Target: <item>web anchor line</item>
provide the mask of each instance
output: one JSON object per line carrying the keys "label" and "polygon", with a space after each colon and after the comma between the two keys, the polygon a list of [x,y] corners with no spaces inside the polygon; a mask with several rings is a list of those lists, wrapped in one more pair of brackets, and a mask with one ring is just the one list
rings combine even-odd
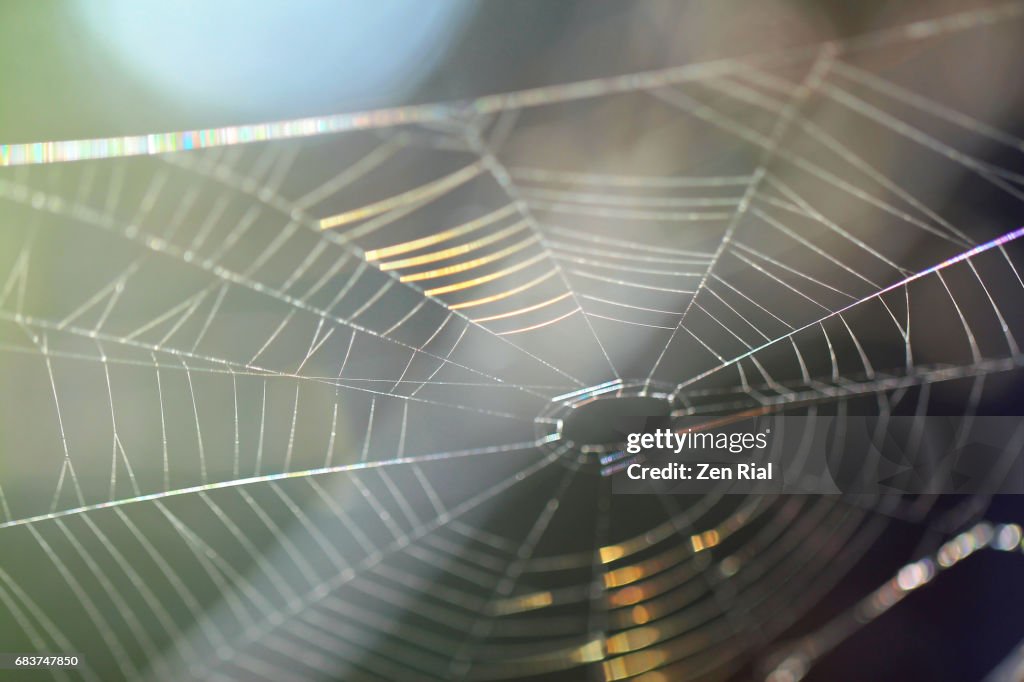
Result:
{"label": "web anchor line", "polygon": [[764,343],[711,369],[705,371],[677,385],[676,392],[717,372],[739,362],[780,341],[786,340],[805,330],[819,325],[823,322],[838,316],[866,302],[873,300],[931,274],[937,273],[955,264],[966,261],[984,252],[1001,247],[1024,236],[1024,226],[970,249],[926,269],[918,272],[828,314],[818,319],[803,325]]}

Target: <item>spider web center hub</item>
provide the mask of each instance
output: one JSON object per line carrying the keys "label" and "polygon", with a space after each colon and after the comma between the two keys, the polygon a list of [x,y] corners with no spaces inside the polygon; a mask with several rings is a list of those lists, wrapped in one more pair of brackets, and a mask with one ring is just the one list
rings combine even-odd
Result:
{"label": "spider web center hub", "polygon": [[623,381],[618,380],[588,387],[555,397],[535,420],[539,442],[550,448],[557,448],[571,456],[600,457],[621,449],[629,433],[640,432],[669,427],[674,404],[672,392],[675,386],[641,380]]}

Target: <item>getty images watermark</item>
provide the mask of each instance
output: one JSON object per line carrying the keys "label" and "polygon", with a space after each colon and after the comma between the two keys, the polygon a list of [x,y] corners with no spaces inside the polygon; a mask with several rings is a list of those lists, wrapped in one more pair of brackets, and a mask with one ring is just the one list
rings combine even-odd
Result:
{"label": "getty images watermark", "polygon": [[930,494],[1024,494],[1024,423],[1018,417],[976,416],[971,418],[938,416],[825,416],[809,417],[777,415],[746,420],[743,424],[680,424],[673,428],[648,429],[625,434],[621,454],[602,457],[602,474],[611,477],[613,492],[628,494],[734,494],[771,493],[877,495]]}
{"label": "getty images watermark", "polygon": [[[767,450],[770,429],[754,433],[746,432],[676,431],[665,428],[647,432],[630,433],[627,437],[626,452],[633,455],[647,454],[644,462],[632,461],[625,468],[626,478],[635,481],[772,481],[778,471],[773,462],[747,459],[743,461],[727,460],[717,455],[746,455]],[[710,453],[715,459],[689,456],[681,461],[664,461],[664,455],[678,456],[684,453]]]}

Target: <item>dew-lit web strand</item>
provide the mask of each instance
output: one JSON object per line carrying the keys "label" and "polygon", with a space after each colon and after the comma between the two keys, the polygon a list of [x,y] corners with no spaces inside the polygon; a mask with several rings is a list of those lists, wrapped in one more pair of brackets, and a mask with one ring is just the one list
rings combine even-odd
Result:
{"label": "dew-lit web strand", "polygon": [[571,212],[576,205],[585,206],[605,206],[611,208],[657,209],[691,208],[736,207],[740,200],[732,197],[689,197],[679,198],[671,197],[601,194],[586,192],[558,190],[532,187],[524,187],[521,192],[523,197],[529,204],[548,207],[553,206],[564,207],[565,212]]}
{"label": "dew-lit web strand", "polygon": [[619,278],[596,275],[582,270],[574,269],[568,269],[567,272],[575,276],[582,277],[588,279],[610,283],[626,287],[677,294],[692,294],[696,292],[692,289],[678,289],[639,283],[625,280]]}
{"label": "dew-lit web strand", "polygon": [[[668,264],[688,266],[695,265],[706,265],[708,259],[686,259],[662,257],[626,253],[599,248],[588,248],[569,243],[549,240],[549,245],[556,254],[583,254],[587,256],[595,256],[605,259],[616,259],[634,262],[640,262],[658,264]],[[605,260],[599,262],[610,263],[614,261]]]}
{"label": "dew-lit web strand", "polygon": [[829,308],[813,297],[784,280],[774,272],[782,271],[799,277],[806,282],[810,282],[821,289],[826,289],[843,297],[850,300],[857,300],[857,297],[826,283],[819,279],[778,261],[736,240],[731,254],[752,269],[763,274],[816,306],[825,310],[829,310]]}
{"label": "dew-lit web strand", "polygon": [[[445,513],[403,534],[359,563],[355,568],[355,572],[344,573],[328,578],[289,607],[279,614],[286,621],[290,620],[312,603],[322,599],[331,592],[352,581],[361,572],[365,572],[380,563],[387,556],[403,549],[416,540],[420,539],[451,522],[501,492],[555,463],[562,452],[557,450],[520,470],[518,474],[504,479],[471,497]],[[283,619],[265,619],[251,625],[230,649],[228,660],[239,653],[239,648],[260,640],[272,632]]]}
{"label": "dew-lit web strand", "polygon": [[788,227],[767,213],[755,207],[751,211],[752,215],[756,216],[764,222],[785,235],[838,267],[870,285],[874,289],[878,289],[881,285],[856,270],[809,240]]}
{"label": "dew-lit web strand", "polygon": [[[66,433],[59,395],[56,384],[52,361],[47,354],[48,344],[47,334],[43,334],[41,339],[32,334],[19,321],[19,325],[44,356],[50,387],[57,416],[57,421],[62,444],[63,456],[60,472],[50,507],[51,511],[56,509],[63,487],[65,476],[69,474],[77,500],[80,505],[85,503],[84,495],[75,472]],[[9,519],[13,519],[5,495],[2,499],[5,516]]]}
{"label": "dew-lit web strand", "polygon": [[[1016,356],[1018,352],[1018,347],[1015,339],[1007,324],[1005,319],[992,297],[976,269],[970,259],[968,263],[971,267],[972,272],[985,292],[988,300],[993,312],[1006,339],[1012,358],[1006,363],[998,363],[999,369],[993,369],[989,368],[989,371],[1004,371],[1013,368],[1016,360]],[[982,366],[982,362],[980,352],[972,331],[959,304],[940,273],[938,273],[941,282],[959,318],[964,329],[965,336],[970,346],[972,355],[974,362],[974,366],[969,366],[976,370],[981,375],[986,371]],[[865,369],[870,377],[871,373],[870,367],[857,341],[855,336],[851,337],[861,353]],[[803,360],[801,353],[792,336],[791,335],[790,340],[801,362],[801,366],[804,367]],[[909,340],[902,327],[894,316],[892,321],[896,324],[904,338],[904,342],[909,344]],[[823,326],[819,322],[817,326],[821,326],[823,332],[830,349],[831,345]],[[838,371],[835,364],[835,356],[833,356],[834,378]],[[811,381],[804,368],[805,382]],[[907,364],[909,368],[910,360],[908,354]],[[963,373],[958,375],[954,374],[950,376],[964,376]],[[787,397],[797,398],[793,394]],[[909,345],[907,345],[907,351],[909,354]],[[892,315],[891,309],[890,314]]]}
{"label": "dew-lit web strand", "polygon": [[[263,594],[254,588],[246,577],[242,576],[220,557],[217,552],[194,533],[183,523],[160,501],[154,501],[156,508],[184,542],[209,579],[216,585],[228,607],[240,622],[244,622],[248,615],[248,611],[244,606],[232,586],[237,585],[239,591],[243,592],[257,609],[265,613],[272,610]],[[250,551],[251,543],[243,536],[239,539],[237,526],[224,518],[222,511],[206,497],[203,501],[246,551]],[[214,630],[217,634],[215,638],[223,646],[226,640],[219,630]],[[260,561],[256,565],[270,577],[270,573]],[[282,582],[272,580],[276,591],[280,592]]]}
{"label": "dew-lit web strand", "polygon": [[[221,645],[225,642],[223,633],[214,625],[200,605],[197,598],[167,561],[157,550],[153,544],[120,508],[115,508],[115,512],[118,518],[143,548],[147,556],[152,560],[180,600],[187,608],[201,631],[211,640]],[[186,643],[178,646],[191,646]]]}
{"label": "dew-lit web strand", "polygon": [[[438,195],[478,175],[480,169],[469,166],[448,177],[434,181],[391,199],[379,202],[371,207],[348,212],[342,216],[322,221],[318,224],[322,229],[387,212],[402,204],[411,204],[413,210],[425,201],[429,201]],[[516,346],[521,351],[548,367],[563,375],[568,376],[539,357]],[[347,235],[341,241],[346,248],[356,249],[347,243],[351,236]],[[425,297],[432,298],[431,291],[424,292],[416,290]],[[368,260],[367,255],[356,250],[356,255]],[[406,282],[407,278],[398,277],[399,282]],[[260,201],[265,201],[264,195],[260,193]],[[508,332],[497,336],[502,337],[513,332]],[[532,328],[525,328],[517,331],[528,331]],[[437,301],[443,306],[447,307],[443,301]],[[494,333],[481,327],[489,334]],[[582,381],[573,378],[582,385]],[[293,218],[296,210],[292,209]],[[498,256],[491,256],[492,260]]]}
{"label": "dew-lit web strand", "polygon": [[908,104],[927,114],[942,119],[979,134],[1017,151],[1024,151],[1024,142],[1019,138],[976,119],[872,74],[864,70],[846,63],[836,64],[835,72],[842,76],[876,91]]}
{"label": "dew-lit web strand", "polygon": [[456,171],[385,199],[350,210],[343,213],[320,219],[319,226],[322,231],[357,223],[363,223],[358,227],[353,228],[344,238],[350,239],[368,234],[371,228],[363,221],[407,206],[418,206],[440,197],[478,177],[485,169],[480,161],[465,165]]}
{"label": "dew-lit web strand", "polygon": [[[145,240],[139,235],[125,235],[130,241],[139,242],[157,253],[161,253],[197,268],[229,284],[234,284],[270,297],[289,306],[288,314],[292,315],[299,310],[313,314],[321,318],[326,318],[335,323],[357,330],[374,337],[382,339],[437,360],[442,360],[433,354],[400,341],[382,336],[377,332],[309,305],[289,295],[225,270],[221,266],[184,259],[183,254],[178,248],[161,241]],[[105,225],[101,225],[88,209],[86,215],[80,211],[72,210],[76,218],[105,230],[110,231]],[[0,180],[0,192],[6,198],[18,201],[17,188],[23,186],[17,185],[12,188],[9,183]],[[446,358],[441,364],[449,363],[498,382],[502,380],[479,371]],[[56,210],[57,214],[63,214],[63,206],[56,206]],[[114,229],[115,234],[122,234]]]}
{"label": "dew-lit web strand", "polygon": [[909,139],[936,153],[940,154],[974,172],[1005,192],[1018,199],[1024,200],[1024,190],[1013,186],[1010,182],[1022,183],[1022,176],[1011,174],[993,165],[982,163],[970,156],[952,148],[933,137],[905,123],[899,119],[833,85],[823,88],[823,93],[833,100],[904,137]]}
{"label": "dew-lit web strand", "polygon": [[[874,196],[818,164],[783,147],[775,147],[772,153],[774,157],[784,160],[845,192],[929,233],[935,234],[963,247],[969,245],[943,233],[927,223]],[[713,107],[696,101],[677,90],[660,90],[650,93],[660,100],[731,134],[759,148],[766,150],[772,146],[767,138],[743,123]],[[845,149],[837,150],[848,161],[864,171],[884,188],[914,205],[921,205],[902,189],[872,169],[865,168],[865,162]],[[797,202],[811,217],[830,226],[830,228],[863,248],[867,248],[862,242],[852,237],[826,220],[820,213],[810,208],[806,202]],[[829,146],[832,139],[826,136],[821,140]]]}
{"label": "dew-lit web strand", "polygon": [[581,185],[630,189],[664,189],[697,188],[746,187],[750,179],[748,175],[734,176],[665,176],[653,175],[647,176],[568,172],[537,168],[514,166],[509,168],[509,175],[516,180],[557,186],[562,185],[576,186]]}
{"label": "dew-lit web strand", "polygon": [[97,503],[84,505],[77,507],[0,523],[0,530],[110,508],[190,494],[280,480],[354,471],[409,464],[419,464],[461,458],[533,449],[537,445],[532,442],[495,446],[491,446],[461,451],[404,457],[384,460],[371,460],[349,464],[298,471],[275,473],[210,483]]}
{"label": "dew-lit web strand", "polygon": [[[1018,369],[1024,357],[1018,355],[1013,357],[982,360],[977,362],[956,366],[918,366],[919,370],[912,375],[876,376],[868,381],[850,381],[828,385],[821,385],[805,390],[788,390],[780,398],[758,398],[759,407],[750,408],[750,401],[741,399],[719,402],[702,403],[699,409],[693,407],[676,410],[672,415],[681,416],[698,416],[704,413],[714,415],[724,411],[733,413],[727,421],[740,421],[763,415],[793,410],[808,406],[882,392],[889,392],[946,381],[983,377],[987,375]],[[698,392],[691,394],[680,394],[680,398],[702,395]]]}
{"label": "dew-lit web strand", "polygon": [[[451,258],[455,256],[467,254],[528,229],[525,221],[520,221],[497,231],[472,241],[436,251],[409,257],[381,262],[378,267],[383,270],[399,269],[433,263]],[[402,276],[401,281],[417,281],[411,276]],[[413,276],[423,279],[428,278],[421,271]]]}
{"label": "dew-lit web strand", "polygon": [[[205,173],[213,177],[255,197],[259,200],[293,219],[297,216],[311,231],[323,233],[323,238],[339,246],[365,263],[375,260],[374,256],[389,252],[386,248],[367,253],[350,241],[351,235],[340,237],[331,231],[323,232],[322,224],[304,213],[302,208],[285,199],[275,192],[270,192],[269,196],[260,191],[246,189],[245,180],[237,177],[233,170],[229,168],[223,173]],[[486,333],[500,339],[546,367],[582,385],[583,381],[570,375],[546,361],[515,344],[496,335],[492,331],[481,325],[475,325]],[[402,283],[417,293],[423,300],[429,300],[451,311],[456,311],[459,307],[446,304],[430,291],[424,290],[412,283]],[[423,204],[414,200],[407,209],[400,209],[409,213]],[[190,164],[183,159],[174,161],[186,168],[196,168],[194,164]],[[399,275],[379,269],[394,280],[399,280]],[[461,313],[455,313],[468,322],[473,321]],[[359,176],[352,174],[347,179],[352,182]],[[500,215],[504,209],[500,209],[489,215]],[[388,213],[384,213],[385,217],[394,213],[395,209]],[[175,157],[164,157],[171,161]],[[363,168],[368,172],[370,168]],[[420,241],[426,242],[429,238]]]}
{"label": "dew-lit web strand", "polygon": [[370,152],[358,159],[332,178],[324,182],[320,186],[293,200],[293,205],[301,211],[307,211],[315,205],[335,194],[354,182],[361,177],[369,173],[399,152],[404,145],[404,140],[401,134],[397,134],[382,142]]}
{"label": "dew-lit web strand", "polygon": [[[60,475],[54,494],[54,505],[51,511],[55,511],[55,505],[60,495],[62,485],[63,477],[65,475],[67,467],[62,467]],[[81,495],[79,491],[79,500],[80,504],[84,504],[84,502],[81,498]],[[115,472],[117,468],[112,468],[112,481]],[[163,400],[161,400],[162,420],[163,418]],[[187,373],[188,369],[187,366],[184,365],[182,360],[182,365]],[[74,470],[72,467],[71,472],[72,470],[73,481],[75,480],[74,475]],[[90,338],[95,338],[95,334],[89,334]],[[122,449],[122,455],[124,458],[124,453]],[[257,459],[257,468],[258,466],[258,457]],[[138,492],[136,487],[136,496]],[[8,513],[8,518],[11,518],[9,514]],[[165,469],[165,477],[166,475],[166,467]],[[198,413],[196,417],[198,420]],[[117,501],[111,501],[116,503]],[[195,397],[192,399],[195,400]],[[195,408],[195,401],[194,406]],[[77,489],[77,483],[76,486]]]}
{"label": "dew-lit web strand", "polygon": [[[267,378],[287,378],[320,383],[337,387],[349,387],[354,383],[407,384],[477,388],[514,389],[515,385],[503,383],[450,381],[398,380],[387,378],[366,378],[344,377],[341,381],[337,377],[287,373],[252,367],[239,371],[231,363],[221,367],[205,367],[189,366],[189,370],[195,374],[233,376],[238,377],[245,376]],[[180,365],[164,365],[158,359],[150,362],[134,359],[113,357],[108,355],[105,362],[113,366],[135,367],[155,370],[184,371]],[[44,353],[52,358],[56,358],[101,363],[103,359],[98,355],[90,355],[83,353],[55,350],[51,348]],[[37,356],[45,354],[26,346],[0,344],[0,352]],[[535,390],[554,392],[564,391],[573,384],[518,384]],[[161,347],[157,352],[175,355],[179,349]],[[224,361],[209,359],[209,361],[222,365]],[[391,397],[401,397],[396,394]]]}
{"label": "dew-lit web strand", "polygon": [[692,211],[688,212],[624,209],[590,205],[553,203],[535,200],[526,202],[530,207],[549,212],[576,215],[590,216],[614,220],[655,221],[696,222],[712,222],[729,220],[732,214],[724,212],[708,212]]}
{"label": "dew-lit web strand", "polygon": [[997,307],[994,307],[995,310],[997,315],[1001,320],[1002,318],[1002,316]]}
{"label": "dew-lit web strand", "polygon": [[116,664],[122,675],[127,679],[131,679],[133,675],[138,675],[138,671],[119,640],[111,635],[114,631],[87,591],[82,586],[76,575],[69,570],[50,545],[42,536],[35,527],[29,525],[28,529],[69,588],[81,604],[93,626],[98,628],[101,639],[116,660]]}
{"label": "dew-lit web strand", "polygon": [[[112,453],[110,487],[110,497],[114,499],[117,486],[116,474],[118,469],[118,461],[122,462],[128,473],[132,491],[136,496],[141,492],[133,469],[122,444],[118,430],[116,412],[114,406],[113,389],[110,374],[109,365],[106,361],[106,355],[98,338],[96,343],[104,373],[107,397],[110,413],[112,440]],[[203,475],[205,479],[205,459],[201,457],[203,464]]]}
{"label": "dew-lit web strand", "polygon": [[767,144],[758,160],[758,165],[745,189],[743,197],[732,213],[728,225],[697,286],[696,290],[688,302],[671,335],[659,354],[647,376],[648,383],[652,380],[668,350],[680,330],[684,329],[687,316],[700,295],[720,258],[728,248],[733,236],[746,215],[751,201],[756,195],[765,174],[778,146],[786,134],[794,116],[820,84],[834,59],[834,48],[826,46],[820,53],[809,69],[800,88],[796,91],[776,118]]}
{"label": "dew-lit web strand", "polygon": [[[259,376],[266,378],[279,378],[300,380],[348,389],[368,394],[401,400],[408,400],[440,406],[486,413],[488,412],[479,408],[454,404],[402,395],[349,384],[346,378],[336,379],[329,377],[322,378],[279,372],[254,365],[195,354],[191,352],[169,347],[162,347],[141,342],[131,341],[91,330],[79,329],[75,327],[67,327],[61,331],[81,338],[96,339],[107,342],[169,355],[178,359],[179,363],[184,359],[200,360],[224,367],[219,373]],[[36,319],[30,316],[14,315],[0,311],[0,318],[20,324],[55,332],[55,324],[49,321]],[[489,412],[495,415],[521,419],[530,419],[525,415],[502,414],[498,412]],[[189,366],[183,369],[190,371],[201,371],[216,372],[216,368],[198,368]],[[86,356],[82,358],[102,362],[102,358]],[[232,368],[238,368],[246,371],[231,372]],[[505,384],[478,384],[482,386],[493,386]],[[142,363],[143,366],[155,368],[157,366]],[[40,354],[48,355],[48,351]]]}
{"label": "dew-lit web strand", "polygon": [[[465,325],[447,352],[446,357],[450,356],[458,347],[470,326]],[[453,317],[451,312],[444,320],[431,337],[430,340],[439,335]],[[441,371],[443,365],[438,365],[430,375],[426,379],[427,382],[433,381],[434,377]],[[427,385],[425,381],[415,388],[410,395],[414,396]],[[408,371],[408,365],[404,371]],[[405,376],[400,376],[401,380]]]}
{"label": "dew-lit web strand", "polygon": [[[994,176],[1001,176],[1019,183],[1022,177],[989,164],[984,164],[969,156],[956,151],[920,131],[914,129],[882,111],[831,83],[822,89],[826,95],[900,134],[913,140],[966,166],[1013,196],[1024,199],[1024,194]],[[983,124],[966,115],[957,113],[937,103],[846,64],[839,62],[835,71],[843,75],[904,102],[908,102],[918,109],[1005,145],[1021,148],[1021,141]],[[836,151],[838,154],[911,205],[954,234],[965,246],[974,244],[966,235],[879,172],[835,138],[824,131],[812,121],[801,120],[800,125],[810,136]],[[760,78],[774,85],[785,81],[756,69],[750,70]],[[774,105],[758,103],[769,108]]]}
{"label": "dew-lit web strand", "polygon": [[393,265],[394,261],[387,261],[393,257],[402,255],[446,242],[481,230],[517,213],[512,203],[456,226],[438,231],[425,236],[396,244],[371,250],[364,253],[365,258],[369,261],[376,261],[385,260]]}
{"label": "dew-lit web strand", "polygon": [[[844,239],[870,255],[903,275],[908,275],[912,272],[890,259],[855,235],[844,229],[808,203],[804,197],[796,193],[790,186],[772,173],[766,178],[767,183],[784,193],[788,198],[792,199],[803,214],[821,224]],[[768,221],[768,214],[758,211],[758,216]],[[769,223],[778,230],[781,223],[776,222]],[[864,275],[858,275],[862,280]],[[845,271],[846,267],[841,266]]]}
{"label": "dew-lit web strand", "polygon": [[[967,246],[974,245],[970,238],[940,215],[915,198],[912,194],[892,181],[848,147],[808,118],[797,116],[796,125],[811,138],[818,141],[886,189],[951,233],[952,237],[925,222],[917,220],[906,213],[899,216],[914,225],[941,238]],[[785,105],[781,102],[758,94],[752,96],[753,89],[724,79],[707,85],[729,96],[767,110],[777,112]],[[755,79],[757,83],[778,89],[782,93],[789,95],[797,86],[764,71],[752,68],[749,74],[739,74],[738,78]],[[808,166],[814,165],[809,160],[801,158],[799,162]],[[836,61],[833,65],[833,70],[843,62]]]}
{"label": "dew-lit web strand", "polygon": [[[587,242],[597,246],[602,250],[606,247],[614,247],[618,250],[611,250],[607,252],[621,254],[625,250],[636,251],[642,253],[652,253],[662,257],[671,256],[679,260],[691,258],[696,261],[707,262],[713,254],[702,252],[678,249],[667,246],[651,246],[603,236],[591,234],[555,225],[545,224],[545,230],[559,235],[566,238]],[[647,180],[638,176],[631,176],[641,180]],[[562,242],[552,242],[548,241],[553,244],[562,244]]]}
{"label": "dew-lit web strand", "polygon": [[1006,244],[1024,236],[1024,226],[968,250],[901,280],[830,313],[821,318],[808,323],[772,340],[758,346],[714,368],[705,371],[679,384],[677,390],[702,379],[724,368],[732,365],[782,340],[788,339],[797,333],[818,325],[826,320],[839,316],[857,306],[880,297],[887,293],[905,286],[917,280],[995,248],[999,248]]}
{"label": "dew-lit web strand", "polygon": [[469,675],[474,661],[468,652],[476,643],[490,632],[495,619],[501,615],[493,607],[499,600],[508,598],[514,590],[541,538],[547,530],[558,509],[560,501],[575,478],[583,462],[578,460],[569,465],[561,476],[555,491],[534,520],[518,549],[515,559],[507,563],[504,571],[488,598],[482,613],[478,613],[463,644],[454,652],[450,662],[449,672],[461,681]]}
{"label": "dew-lit web strand", "polygon": [[[76,534],[71,532],[62,519],[57,519],[54,524],[73,548],[79,559],[84,563],[93,579],[100,587],[102,592],[116,607],[119,617],[124,620],[133,634],[132,639],[139,645],[147,661],[158,657],[158,649],[147,629],[143,627],[138,615],[128,605],[124,597],[115,586],[109,575],[97,563],[90,548],[86,547]],[[105,551],[110,551],[102,542],[103,535],[90,520],[86,519],[86,524],[101,543]],[[161,673],[166,674],[161,665],[158,669]],[[133,571],[127,568],[130,580]]]}
{"label": "dew-lit web strand", "polygon": [[[518,212],[527,223],[532,233],[543,249],[545,255],[554,267],[565,289],[571,294],[575,310],[540,323],[505,332],[504,335],[526,332],[556,323],[573,315],[577,311],[583,311],[579,298],[560,263],[554,257],[541,227],[528,204],[524,202],[520,189],[512,178],[504,164],[498,158],[495,151],[481,137],[478,131],[469,130],[466,135],[471,148],[480,158],[480,162],[498,185],[516,207]],[[583,319],[586,325],[613,375],[618,376],[618,372],[608,353],[588,318],[584,314]]]}
{"label": "dew-lit web strand", "polygon": [[[770,53],[667,68],[619,76],[594,79],[482,97],[467,103],[429,104],[260,124],[169,133],[81,140],[0,145],[0,167],[162,153],[313,136],[448,120],[455,111],[466,110],[488,114],[655,88],[700,79],[735,74],[750,66],[782,65],[815,56],[821,45],[810,45],[780,50]],[[971,10],[831,42],[841,53],[875,49],[885,45],[920,41],[1020,17],[1024,12],[1024,6],[1017,1],[990,8]]]}
{"label": "dew-lit web strand", "polygon": [[[55,329],[60,330],[67,327],[70,318],[77,316],[77,313],[73,313],[73,314],[62,319],[64,320],[57,324],[56,325]],[[151,324],[145,325],[126,337],[124,338],[128,341],[131,341],[132,337],[137,336],[140,332],[145,330],[148,327],[152,326],[155,323],[149,323]],[[160,322],[162,318],[169,316],[165,314],[157,317],[157,322]],[[220,361],[213,358],[207,358],[211,361]],[[155,349],[162,350],[159,345],[154,347]],[[165,335],[163,342],[167,342],[167,335]],[[172,311],[177,309],[181,307],[180,305],[176,308],[172,308]],[[202,295],[204,292],[201,291],[197,296]],[[95,332],[95,330],[90,330],[89,333]],[[178,327],[180,325],[180,321],[179,323]],[[265,372],[270,372],[269,370]]]}
{"label": "dew-lit web strand", "polygon": [[579,257],[555,252],[552,256],[553,259],[579,265],[584,265],[601,269],[622,272],[675,277],[682,278],[698,278],[702,276],[703,272],[669,270],[620,264],[604,260],[588,257]]}

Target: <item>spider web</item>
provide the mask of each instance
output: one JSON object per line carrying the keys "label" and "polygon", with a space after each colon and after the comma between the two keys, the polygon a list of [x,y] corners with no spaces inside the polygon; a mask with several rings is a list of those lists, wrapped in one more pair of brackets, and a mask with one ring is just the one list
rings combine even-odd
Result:
{"label": "spider web", "polygon": [[[607,680],[726,678],[783,637],[807,636],[766,663],[773,680],[798,679],[822,653],[978,548],[1018,549],[1020,529],[983,523],[986,497],[945,500],[933,495],[855,499],[802,496],[613,497],[599,462],[553,435],[540,414],[593,386],[670,393],[678,416],[734,414],[754,408],[780,413],[930,413],[953,404],[969,439],[971,416],[1005,396],[1021,364],[1020,225],[1024,224],[1023,141],[909,83],[945,50],[961,58],[986,41],[1012,40],[1020,6],[947,17],[821,46],[493,96],[467,102],[173,135],[0,147],[4,240],[0,261],[0,348],[6,358],[5,460],[0,485],[2,639],[10,650],[81,652],[83,668],[52,673],[59,679],[480,679],[524,677],[571,669]],[[918,528],[921,544],[891,581],[814,634],[792,629],[870,550],[894,518]],[[909,46],[924,46],[904,70],[877,68]],[[999,205],[983,211],[967,195]]]}

